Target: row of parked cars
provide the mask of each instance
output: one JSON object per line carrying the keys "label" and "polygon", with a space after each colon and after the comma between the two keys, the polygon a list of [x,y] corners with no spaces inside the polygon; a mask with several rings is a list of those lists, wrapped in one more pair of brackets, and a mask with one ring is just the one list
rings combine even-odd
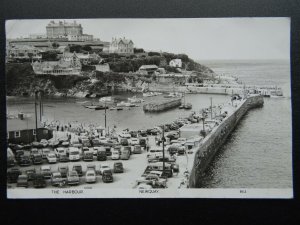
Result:
{"label": "row of parked cars", "polygon": [[87,169],[85,173],[80,164],[74,164],[70,171],[68,166],[59,166],[57,171],[51,171],[51,167],[47,165],[41,166],[40,170],[36,171],[34,168],[28,169],[23,174],[19,169],[15,168],[8,170],[7,175],[7,183],[17,183],[17,187],[28,187],[31,180],[34,188],[43,187],[47,186],[46,180],[50,180],[52,186],[76,185],[80,184],[80,177],[85,176],[85,183],[95,183],[97,180],[97,175],[101,175],[103,183],[113,182],[113,173],[123,173],[124,171],[122,162],[115,162],[112,169],[110,168],[108,164],[102,164],[99,166],[99,170],[96,170],[96,165],[92,164],[87,165]]}

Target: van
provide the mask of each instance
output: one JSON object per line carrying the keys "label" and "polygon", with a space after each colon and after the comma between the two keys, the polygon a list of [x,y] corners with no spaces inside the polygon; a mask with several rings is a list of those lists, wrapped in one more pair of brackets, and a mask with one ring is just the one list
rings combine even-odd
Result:
{"label": "van", "polygon": [[74,147],[70,147],[69,150],[69,160],[72,161],[76,161],[80,160],[80,153],[79,149]]}
{"label": "van", "polygon": [[130,150],[127,148],[122,148],[121,151],[120,159],[124,160],[128,160],[130,157]]}

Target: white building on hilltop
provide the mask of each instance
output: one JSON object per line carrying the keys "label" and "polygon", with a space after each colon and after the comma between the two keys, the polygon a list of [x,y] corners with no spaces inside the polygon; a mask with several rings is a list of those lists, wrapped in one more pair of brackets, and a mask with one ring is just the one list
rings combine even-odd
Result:
{"label": "white building on hilltop", "polygon": [[126,54],[133,54],[134,52],[134,43],[131,41],[133,40],[125,39],[125,37],[123,38],[112,38],[112,42],[110,44],[109,49],[109,53]]}
{"label": "white building on hilltop", "polygon": [[183,67],[182,66],[182,60],[180,59],[174,59],[170,61],[169,66],[179,68]]}

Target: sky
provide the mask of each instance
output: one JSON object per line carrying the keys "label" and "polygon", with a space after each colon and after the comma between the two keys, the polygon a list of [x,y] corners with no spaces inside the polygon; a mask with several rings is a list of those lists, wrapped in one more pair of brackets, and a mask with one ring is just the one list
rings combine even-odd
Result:
{"label": "sky", "polygon": [[[290,18],[216,18],[168,19],[76,19],[77,23],[81,23],[85,34],[91,34],[103,41],[111,41],[112,37],[124,37],[132,40],[136,48],[143,48],[147,51],[159,51],[175,53],[184,53],[194,60],[243,60],[248,59],[252,60],[263,59],[280,59],[289,60],[290,56]],[[39,20],[12,20],[6,21],[6,34],[7,38],[27,37],[31,34],[39,34],[46,33],[46,25],[53,19]],[[64,19],[53,20],[57,22]],[[65,21],[71,22],[72,20],[66,19]]]}

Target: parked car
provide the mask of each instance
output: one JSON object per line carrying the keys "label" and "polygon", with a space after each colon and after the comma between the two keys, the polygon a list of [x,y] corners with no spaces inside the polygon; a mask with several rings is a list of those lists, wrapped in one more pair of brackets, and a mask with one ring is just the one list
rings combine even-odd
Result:
{"label": "parked car", "polygon": [[139,141],[139,145],[143,146],[141,147],[146,147],[147,143],[147,142],[145,138],[140,138]]}
{"label": "parked car", "polygon": [[22,166],[27,166],[31,165],[31,161],[29,156],[23,155],[22,155],[19,160],[19,165]]}
{"label": "parked car", "polygon": [[104,163],[102,164],[100,164],[99,172],[101,176],[101,174],[102,174],[104,170],[108,170],[109,169],[110,171],[110,168],[108,164]]}
{"label": "parked car", "polygon": [[18,168],[13,168],[7,171],[7,182],[10,183],[16,183],[19,175],[23,174],[22,173]]}
{"label": "parked car", "polygon": [[132,136],[131,137],[137,138],[138,132],[136,131],[131,131],[128,133]]}
{"label": "parked car", "polygon": [[126,138],[121,138],[120,140],[120,144],[123,146],[128,146],[129,144],[128,139]]}
{"label": "parked car", "polygon": [[46,181],[43,174],[39,173],[36,173],[33,178],[33,187],[36,188],[42,188],[46,187],[47,183],[46,185]]}
{"label": "parked car", "polygon": [[41,139],[40,142],[43,146],[43,147],[47,147],[48,145],[48,141],[45,139]]}
{"label": "parked car", "polygon": [[165,163],[165,168],[163,171],[163,162],[157,162],[153,163],[149,163],[144,172],[142,176],[148,176],[146,175],[152,171],[159,171],[163,172],[162,177],[172,177],[173,175],[173,171],[170,163]]}
{"label": "parked car", "polygon": [[8,157],[7,158],[7,167],[11,167],[15,166],[16,162],[15,164],[15,160],[14,157],[10,156]]}
{"label": "parked car", "polygon": [[87,171],[90,170],[94,170],[96,173],[96,168],[95,164],[88,164],[87,167]]}
{"label": "parked car", "polygon": [[123,173],[124,171],[123,165],[122,162],[115,162],[113,166],[114,173]]}
{"label": "parked car", "polygon": [[17,187],[26,187],[27,189],[28,185],[28,176],[26,175],[19,175],[17,181]]}
{"label": "parked car", "polygon": [[120,135],[119,136],[123,138],[130,138],[131,136],[131,134],[130,133],[126,131],[122,131]]}
{"label": "parked car", "polygon": [[47,159],[48,163],[56,163],[57,161],[57,159],[54,153],[50,153],[47,155]]}
{"label": "parked car", "polygon": [[79,183],[79,177],[77,171],[73,170],[71,171],[69,171],[67,175],[67,181],[68,185],[78,185]]}
{"label": "parked car", "polygon": [[68,166],[59,166],[58,168],[58,172],[60,172],[62,177],[65,178],[67,177],[67,174],[69,170]]}
{"label": "parked car", "polygon": [[82,176],[83,174],[82,166],[79,164],[74,164],[72,168],[72,170],[75,170],[77,172],[78,176]]}
{"label": "parked car", "polygon": [[131,149],[129,146],[130,149],[126,148],[122,148],[121,151],[120,159],[124,160],[128,160],[130,157],[130,153]]}
{"label": "parked car", "polygon": [[96,138],[97,139],[93,139],[92,142],[93,147],[97,147],[101,145],[100,140]]}
{"label": "parked car", "polygon": [[90,140],[87,138],[82,138],[81,141],[83,147],[92,147]]}
{"label": "parked car", "polygon": [[110,146],[104,146],[106,152],[106,156],[111,156],[112,155],[111,148]]}
{"label": "parked car", "polygon": [[102,148],[98,149],[97,154],[97,160],[100,161],[106,161],[107,159],[106,151],[105,148],[101,147]]}
{"label": "parked car", "polygon": [[80,153],[79,149],[74,147],[70,147],[69,150],[69,160],[72,161],[79,161],[80,159]]}
{"label": "parked car", "polygon": [[93,161],[93,152],[91,151],[84,151],[83,154],[83,161]]}
{"label": "parked car", "polygon": [[60,172],[53,172],[51,178],[51,182],[52,186],[62,186],[63,184],[63,180],[62,176]]}
{"label": "parked car", "polygon": [[61,153],[63,154],[60,154],[58,159],[60,163],[61,162],[69,162],[69,158],[66,153]]}
{"label": "parked car", "polygon": [[91,170],[87,170],[85,177],[86,184],[87,183],[95,183],[96,181],[96,174],[95,170],[89,169]]}
{"label": "parked car", "polygon": [[66,149],[63,147],[59,147],[55,149],[55,153],[57,158],[60,158],[58,157],[62,154],[67,154]]}
{"label": "parked car", "polygon": [[120,154],[118,150],[113,150],[112,153],[111,159],[116,160],[118,160],[120,158]]}
{"label": "parked car", "polygon": [[51,170],[50,166],[46,165],[42,166],[41,166],[40,170],[42,175],[43,175],[45,179],[50,179],[51,177]]}
{"label": "parked car", "polygon": [[43,159],[47,159],[48,154],[51,152],[50,149],[46,148],[43,148],[42,151],[42,157]]}
{"label": "parked car", "polygon": [[37,153],[38,154],[35,154],[32,156],[32,160],[33,164],[42,164],[43,163],[43,159],[41,154]]}
{"label": "parked car", "polygon": [[145,137],[147,137],[147,131],[145,130],[139,130],[138,132],[140,136]]}
{"label": "parked car", "polygon": [[70,142],[68,141],[64,141],[64,143],[63,141],[61,145],[64,147],[69,147],[70,146]]}
{"label": "parked car", "polygon": [[102,174],[102,180],[104,183],[113,182],[113,177],[112,172],[109,168],[109,170],[104,170]]}
{"label": "parked car", "polygon": [[146,184],[150,185],[154,188],[166,188],[166,178],[163,178],[162,176],[162,172],[160,171],[150,171],[146,176],[141,178],[137,180],[137,183],[138,185],[143,183]]}
{"label": "parked car", "polygon": [[41,154],[41,151],[36,148],[32,148],[30,151],[30,158],[32,159],[34,154]]}
{"label": "parked car", "polygon": [[16,150],[15,157],[15,158],[19,163],[19,161],[22,155],[23,156],[25,154],[24,150]]}
{"label": "parked car", "polygon": [[136,145],[133,147],[133,151],[131,151],[135,154],[141,154],[142,152],[141,146],[140,145]]}
{"label": "parked car", "polygon": [[137,138],[131,138],[130,140],[130,144],[133,145],[139,145],[139,139]]}
{"label": "parked car", "polygon": [[35,168],[30,168],[25,171],[25,172],[28,177],[29,182],[30,181],[33,180],[34,176],[35,176],[36,172]]}

